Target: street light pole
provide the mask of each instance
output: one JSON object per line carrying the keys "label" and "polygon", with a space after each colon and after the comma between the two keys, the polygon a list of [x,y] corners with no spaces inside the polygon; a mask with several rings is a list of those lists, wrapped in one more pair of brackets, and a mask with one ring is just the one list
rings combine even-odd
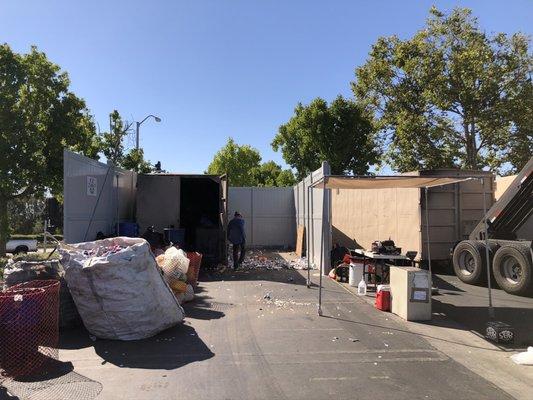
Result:
{"label": "street light pole", "polygon": [[139,147],[139,138],[140,134],[139,133],[140,123],[138,122],[136,122],[136,147],[135,147],[138,151]]}
{"label": "street light pole", "polygon": [[156,122],[161,122],[161,118],[151,114],[147,116],[141,121],[140,122],[136,122],[136,147],[137,151],[139,149],[140,133],[140,128],[141,124],[145,122],[148,118],[152,117],[154,118]]}

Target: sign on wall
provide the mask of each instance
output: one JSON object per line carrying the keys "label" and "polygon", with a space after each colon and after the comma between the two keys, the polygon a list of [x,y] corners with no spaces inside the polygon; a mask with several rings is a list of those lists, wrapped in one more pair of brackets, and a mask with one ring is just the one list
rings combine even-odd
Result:
{"label": "sign on wall", "polygon": [[87,176],[87,195],[90,196],[97,196],[97,178],[95,177]]}

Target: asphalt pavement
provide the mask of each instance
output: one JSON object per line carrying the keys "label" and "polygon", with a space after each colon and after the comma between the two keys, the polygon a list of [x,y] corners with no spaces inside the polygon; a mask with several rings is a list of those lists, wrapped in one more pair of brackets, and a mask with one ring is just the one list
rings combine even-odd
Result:
{"label": "asphalt pavement", "polygon": [[[467,330],[474,332],[480,336],[484,336],[487,322],[491,320],[488,311],[489,297],[487,287],[470,285],[463,283],[455,275],[436,275],[434,279],[435,285],[439,287],[439,294],[433,297],[433,312],[442,313],[461,324]],[[495,320],[509,324],[515,330],[515,338],[514,343],[497,345],[504,349],[524,350],[529,346],[533,345],[533,297],[511,295],[496,287],[492,287],[492,303],[494,308]]]}
{"label": "asphalt pavement", "polygon": [[[324,316],[317,316],[317,272],[312,273],[313,286],[307,289],[303,271],[289,270],[253,270],[237,272],[230,271],[213,275],[201,283],[195,302],[186,305],[187,322],[147,340],[128,342],[101,340],[92,341],[84,329],[71,330],[62,336],[61,360],[72,369],[67,383],[55,388],[55,398],[90,399],[99,393],[97,399],[243,399],[373,399],[512,399],[507,393],[453,360],[430,344],[423,336],[410,331],[396,318],[376,310],[366,301],[356,297],[334,282],[324,278]],[[21,390],[21,386],[12,385],[10,390]]]}

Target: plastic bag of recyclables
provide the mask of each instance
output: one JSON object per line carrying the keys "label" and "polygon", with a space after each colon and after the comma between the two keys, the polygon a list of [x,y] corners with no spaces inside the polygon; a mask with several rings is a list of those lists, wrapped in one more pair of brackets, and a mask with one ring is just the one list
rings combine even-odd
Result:
{"label": "plastic bag of recyclables", "polygon": [[150,337],[183,321],[184,312],[160,273],[148,243],[144,239],[136,238],[118,237],[102,240],[61,246],[60,251],[62,258],[61,262],[65,271],[65,277],[75,303],[86,327],[93,336],[105,339],[136,340]]}
{"label": "plastic bag of recyclables", "polygon": [[184,251],[175,247],[171,247],[166,250],[164,254],[157,256],[156,260],[161,269],[166,280],[180,304],[194,299],[194,290],[192,286],[186,283],[187,279],[187,273],[190,261],[187,257]]}
{"label": "plastic bag of recyclables", "polygon": [[516,364],[523,365],[533,365],[533,347],[529,345],[526,352],[522,352],[517,354],[512,355],[511,358]]}

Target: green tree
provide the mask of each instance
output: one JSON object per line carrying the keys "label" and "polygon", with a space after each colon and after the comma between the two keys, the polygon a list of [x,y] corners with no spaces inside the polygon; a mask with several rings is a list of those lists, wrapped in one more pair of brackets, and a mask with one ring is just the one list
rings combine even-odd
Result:
{"label": "green tree", "polygon": [[144,159],[144,154],[143,149],[132,149],[124,156],[121,163],[121,167],[125,169],[134,171],[138,173],[148,173],[153,172],[154,168],[151,163]]}
{"label": "green tree", "polygon": [[355,103],[339,96],[329,105],[324,99],[318,98],[314,99],[309,105],[298,104],[294,114],[288,122],[280,127],[271,145],[275,151],[281,149],[284,160],[297,171],[297,178],[301,179],[321,166],[322,161],[329,161],[333,174],[342,174],[348,171],[355,174],[363,175],[368,173],[369,167],[377,162],[379,156],[374,140],[374,131],[371,122]]}
{"label": "green tree", "polygon": [[109,115],[110,121],[110,132],[106,132],[102,134],[100,147],[107,160],[111,161],[116,166],[139,173],[148,173],[153,171],[153,167],[150,162],[144,159],[144,154],[143,149],[131,149],[126,155],[124,143],[125,139],[129,133],[132,123],[124,122],[122,117],[116,109]]}
{"label": "green tree", "polygon": [[261,157],[258,151],[254,148],[248,145],[239,145],[230,137],[225,146],[218,151],[215,155],[207,170],[207,174],[217,174],[215,175],[227,174],[229,183],[233,186],[255,186],[255,180],[254,172],[260,165]]}
{"label": "green tree", "polygon": [[34,194],[42,194],[47,188],[56,193],[62,189],[63,148],[69,148],[91,157],[98,156],[98,140],[93,122],[83,100],[74,95],[69,89],[70,83],[66,72],[61,71],[60,67],[48,60],[45,54],[32,47],[28,54],[17,54],[5,43],[0,48],[0,152],[2,156],[0,160],[0,256],[5,255],[5,245],[9,232],[8,203],[18,198],[25,198]]}
{"label": "green tree", "polygon": [[262,164],[258,167],[254,168],[253,172],[254,178],[254,186],[277,187],[285,187],[292,186],[297,182],[291,170],[283,170],[280,165],[277,164],[273,161],[269,161]]}
{"label": "green tree", "polygon": [[36,233],[36,228],[42,226],[38,223],[43,221],[45,206],[44,194],[36,194],[28,198],[16,198],[8,202],[9,227],[11,231],[20,234],[26,234],[41,233],[41,231]]}
{"label": "green tree", "polygon": [[261,157],[258,150],[248,145],[239,145],[230,137],[225,146],[216,153],[206,172],[206,173],[217,175],[227,174],[229,182],[232,186],[291,186],[295,184],[295,179],[291,170],[283,170],[279,165],[272,161],[261,164]]}
{"label": "green tree", "polygon": [[110,123],[110,132],[106,132],[102,134],[101,146],[103,154],[104,154],[108,161],[112,162],[115,166],[120,166],[124,158],[124,140],[128,133],[129,128],[131,127],[131,123],[125,124],[120,114],[117,110],[115,110],[109,115]]}
{"label": "green tree", "polygon": [[487,167],[496,170],[510,164],[516,171],[531,157],[531,122],[533,118],[531,79],[533,60],[529,50],[529,39],[521,34],[507,35],[500,33],[491,36],[480,29],[477,20],[468,9],[457,8],[447,15],[432,7],[426,26],[410,39],[402,40],[395,36],[378,39],[364,65],[356,69],[356,81],[352,83],[352,89],[360,105],[373,116],[384,146],[388,148],[384,159],[399,171],[455,166],[473,169]]}

